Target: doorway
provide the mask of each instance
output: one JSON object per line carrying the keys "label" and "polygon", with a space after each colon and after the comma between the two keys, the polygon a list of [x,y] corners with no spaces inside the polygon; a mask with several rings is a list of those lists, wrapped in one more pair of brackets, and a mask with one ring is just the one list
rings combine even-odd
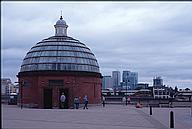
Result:
{"label": "doorway", "polygon": [[68,103],[69,99],[68,89],[60,89],[59,92],[59,106],[61,109],[61,104],[60,97],[62,94],[63,92],[66,98],[64,105],[64,109],[68,109],[69,107]]}
{"label": "doorway", "polygon": [[52,89],[44,89],[44,109],[51,109],[52,107]]}

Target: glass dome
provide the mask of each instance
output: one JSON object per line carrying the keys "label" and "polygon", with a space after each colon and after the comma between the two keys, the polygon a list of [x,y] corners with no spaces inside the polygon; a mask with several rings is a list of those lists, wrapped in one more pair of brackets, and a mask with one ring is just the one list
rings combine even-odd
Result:
{"label": "glass dome", "polygon": [[[100,73],[99,68],[99,66],[96,59],[94,55],[91,51],[85,44],[80,42],[80,41],[68,36],[67,37],[65,32],[67,31],[61,31],[60,35],[62,35],[62,32],[65,33],[63,36],[59,36],[58,36],[56,32],[56,35],[43,40],[32,47],[25,57],[21,66],[20,72],[31,71],[51,70],[68,71],[78,71],[93,72]],[[55,28],[57,29],[57,25]],[[67,28],[62,28],[65,29]]]}

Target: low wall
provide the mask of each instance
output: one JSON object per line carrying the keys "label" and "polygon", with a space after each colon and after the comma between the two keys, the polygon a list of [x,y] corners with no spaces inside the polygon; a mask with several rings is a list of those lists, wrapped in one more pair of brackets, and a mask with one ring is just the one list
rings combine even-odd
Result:
{"label": "low wall", "polygon": [[[139,102],[140,103],[145,107],[149,107],[150,105],[154,107],[191,107],[192,103],[192,102],[188,101],[176,101],[169,99],[162,99],[146,98],[131,98],[131,102],[129,104],[135,105],[135,104]],[[108,104],[117,104],[121,105],[125,103],[122,102],[122,97],[116,96],[118,97],[113,97],[109,96],[111,97],[105,97],[105,101],[106,99],[105,103]]]}
{"label": "low wall", "polygon": [[173,107],[191,107],[192,106],[192,102],[172,102]]}

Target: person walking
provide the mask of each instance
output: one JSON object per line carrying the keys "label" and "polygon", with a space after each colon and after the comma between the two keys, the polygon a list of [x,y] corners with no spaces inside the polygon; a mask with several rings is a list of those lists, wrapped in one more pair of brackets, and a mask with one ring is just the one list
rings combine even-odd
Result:
{"label": "person walking", "polygon": [[103,107],[105,107],[105,97],[103,95],[102,100]]}
{"label": "person walking", "polygon": [[64,109],[65,102],[66,98],[63,92],[61,96],[60,95],[61,108]]}
{"label": "person walking", "polygon": [[131,102],[131,100],[130,95],[127,100],[128,102],[129,105]]}
{"label": "person walking", "polygon": [[74,99],[74,108],[77,109],[79,108],[79,102],[80,104],[79,100],[79,99],[80,98],[76,97]]}
{"label": "person walking", "polygon": [[85,109],[85,108],[88,109],[87,105],[88,107],[88,98],[86,94],[83,99],[84,101],[84,108],[83,109]]}
{"label": "person walking", "polygon": [[126,103],[126,97],[124,95],[122,99],[122,104],[125,105]]}

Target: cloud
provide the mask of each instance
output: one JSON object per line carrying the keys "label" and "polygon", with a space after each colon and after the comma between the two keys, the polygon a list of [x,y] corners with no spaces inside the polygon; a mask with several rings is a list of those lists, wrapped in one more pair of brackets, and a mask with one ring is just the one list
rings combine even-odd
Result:
{"label": "cloud", "polygon": [[126,70],[134,71],[139,73],[139,82],[147,82],[151,84],[153,76],[159,75],[163,77],[165,84],[172,85],[177,85],[182,87],[191,86],[192,71],[191,70],[192,62],[190,58],[192,57],[192,39],[191,35],[192,31],[192,18],[190,17],[192,10],[191,3],[187,2],[180,3],[158,2],[125,2],[121,3],[113,2],[80,2],[82,3],[70,2],[2,2],[2,40],[2,62],[5,62],[1,65],[3,73],[3,76],[16,78],[15,77],[19,70],[22,60],[31,47],[41,40],[50,36],[54,35],[54,28],[53,26],[60,16],[60,10],[63,10],[63,16],[69,26],[68,31],[69,36],[71,36],[85,43],[90,48],[97,58],[100,65],[100,70],[103,75],[111,75],[112,70],[117,70],[121,71]]}

